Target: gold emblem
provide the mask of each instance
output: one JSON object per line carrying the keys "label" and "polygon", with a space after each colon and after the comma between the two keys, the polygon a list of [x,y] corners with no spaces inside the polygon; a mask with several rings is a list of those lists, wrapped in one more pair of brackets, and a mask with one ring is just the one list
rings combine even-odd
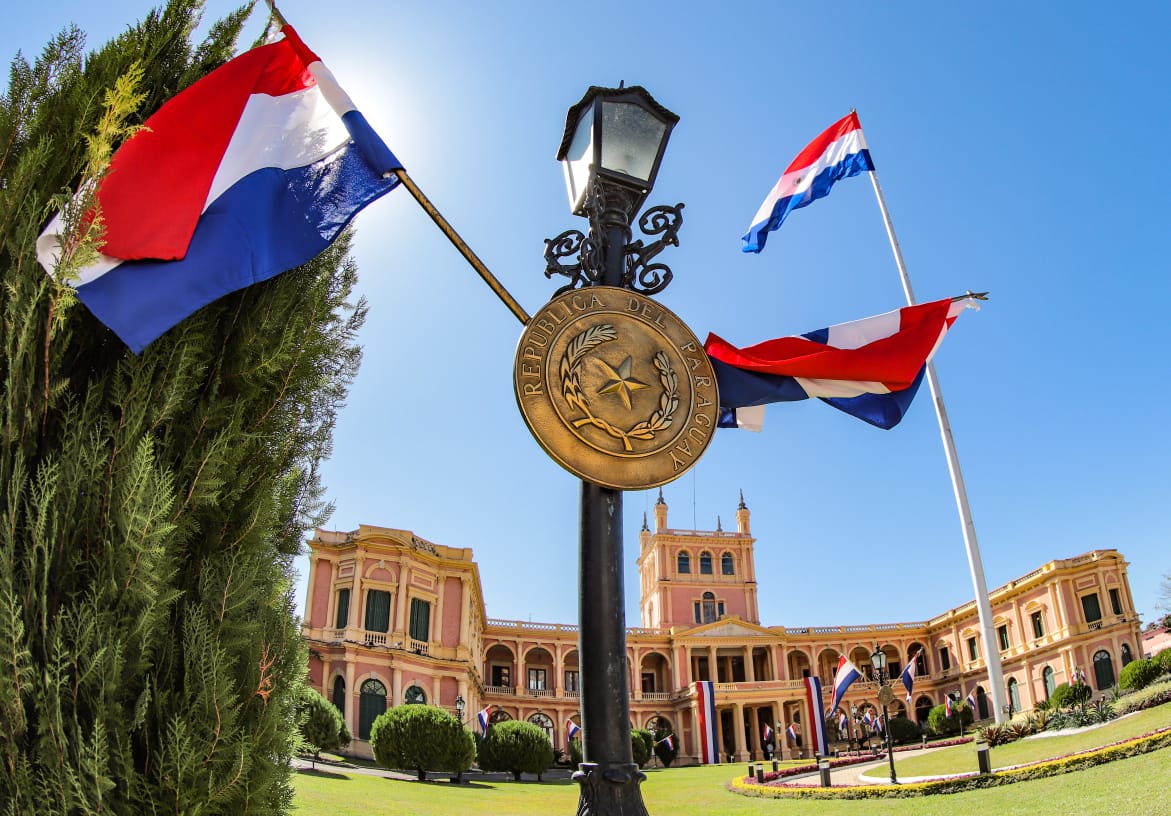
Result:
{"label": "gold emblem", "polygon": [[514,373],[515,392],[523,418],[536,439],[551,457],[579,478],[608,487],[633,490],[659,486],[679,477],[693,465],[709,444],[718,420],[718,399],[713,368],[698,339],[676,315],[651,299],[633,291],[610,287],[591,287],[571,291],[551,301],[528,322],[518,345]]}

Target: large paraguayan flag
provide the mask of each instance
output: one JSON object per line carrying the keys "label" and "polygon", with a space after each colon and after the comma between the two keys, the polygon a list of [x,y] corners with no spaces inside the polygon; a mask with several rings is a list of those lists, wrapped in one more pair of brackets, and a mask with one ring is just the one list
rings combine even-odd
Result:
{"label": "large paraguayan flag", "polygon": [[840,703],[846,691],[850,685],[861,677],[861,673],[846,656],[842,654],[835,675],[833,692],[829,709],[831,713],[838,709]]}
{"label": "large paraguayan flag", "polygon": [[[306,263],[332,243],[357,212],[398,184],[393,171],[402,167],[315,54],[285,24],[282,39],[248,51],[199,80],[167,102],[117,151],[96,193],[106,228],[100,259],[71,278],[81,301],[136,353],[199,308],[227,294]],[[36,242],[39,261],[51,274],[55,271],[65,225],[59,213]]]}
{"label": "large paraguayan flag", "polygon": [[700,764],[717,764],[719,760],[717,749],[716,732],[716,713],[714,701],[714,681],[696,681],[696,688],[698,717],[697,730],[700,752]]}
{"label": "large paraguayan flag", "polygon": [[814,756],[823,756],[828,754],[828,743],[825,728],[822,690],[819,677],[806,677],[806,697],[809,719],[809,730],[812,740],[812,747]]}
{"label": "large paraguayan flag", "polygon": [[963,308],[978,308],[973,298],[939,300],[902,308],[888,313],[800,335],[771,340],[740,349],[711,333],[704,344],[716,374],[721,411],[815,397],[850,415],[883,429],[894,428],[906,413],[924,376],[925,367]]}
{"label": "large paraguayan flag", "polygon": [[791,162],[759,208],[747,233],[743,238],[742,251],[758,253],[764,248],[768,232],[778,229],[790,212],[827,195],[836,181],[875,169],[856,112],[852,113],[832,125],[817,137]]}

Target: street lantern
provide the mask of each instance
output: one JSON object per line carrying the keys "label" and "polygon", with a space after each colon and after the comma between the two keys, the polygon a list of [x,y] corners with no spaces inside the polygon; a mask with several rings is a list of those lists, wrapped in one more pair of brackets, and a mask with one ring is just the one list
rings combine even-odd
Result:
{"label": "street lantern", "polygon": [[888,658],[884,650],[876,644],[875,649],[871,656],[871,661],[876,674],[876,678],[880,686],[878,697],[883,709],[883,729],[890,770],[891,784],[897,784],[897,778],[893,758],[893,748],[890,731],[890,723],[888,705],[893,699],[893,695],[887,681],[887,664]]}
{"label": "street lantern", "polygon": [[591,86],[580,101],[568,110],[564,135],[556,157],[563,165],[571,211],[576,215],[586,215],[594,180],[608,190],[620,190],[628,193],[626,208],[629,219],[640,208],[653,185],[671,131],[679,117],[660,105],[640,86],[609,88]]}
{"label": "street lantern", "polygon": [[885,652],[876,645],[875,651],[871,654],[871,661],[877,676],[885,676],[887,664],[887,656]]}
{"label": "street lantern", "polygon": [[457,716],[461,724],[463,723],[463,717],[466,705],[465,699],[461,696],[456,697],[455,705]]}

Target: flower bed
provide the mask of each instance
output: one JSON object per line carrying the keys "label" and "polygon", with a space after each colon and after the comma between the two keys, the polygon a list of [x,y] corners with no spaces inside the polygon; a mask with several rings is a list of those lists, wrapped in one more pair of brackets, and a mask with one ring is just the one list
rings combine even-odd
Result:
{"label": "flower bed", "polygon": [[796,787],[783,784],[758,784],[750,777],[739,777],[729,782],[728,789],[741,795],[772,798],[862,799],[869,798],[895,798],[954,793],[997,786],[1062,774],[1129,757],[1171,746],[1171,726],[1102,747],[1012,768],[989,774],[972,774],[913,783],[822,788]]}
{"label": "flower bed", "polygon": [[[763,773],[763,781],[767,783],[794,776],[818,772],[818,767],[816,763],[809,763],[804,765],[792,766],[775,772],[770,771]],[[871,753],[830,759],[830,768],[834,769],[859,764],[870,763],[882,758],[885,754],[877,753]],[[948,747],[972,742],[971,736],[931,742],[926,747],[932,748],[941,747]],[[916,750],[923,750],[923,745],[909,745],[907,746],[898,746],[894,748],[895,753]]]}

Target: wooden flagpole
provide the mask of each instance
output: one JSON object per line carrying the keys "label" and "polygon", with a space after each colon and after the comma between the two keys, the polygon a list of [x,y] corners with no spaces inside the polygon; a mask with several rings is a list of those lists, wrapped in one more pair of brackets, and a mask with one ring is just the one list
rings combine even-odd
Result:
{"label": "wooden flagpole", "polygon": [[[955,497],[962,525],[964,539],[975,595],[993,703],[995,721],[999,724],[1005,721],[1005,690],[1002,664],[974,525],[952,433],[933,362],[928,362],[926,377],[935,408]],[[869,170],[870,176],[899,273],[908,306],[916,303],[899,244],[875,171]],[[962,654],[956,657],[962,661]],[[962,644],[956,643],[957,650]]]}

